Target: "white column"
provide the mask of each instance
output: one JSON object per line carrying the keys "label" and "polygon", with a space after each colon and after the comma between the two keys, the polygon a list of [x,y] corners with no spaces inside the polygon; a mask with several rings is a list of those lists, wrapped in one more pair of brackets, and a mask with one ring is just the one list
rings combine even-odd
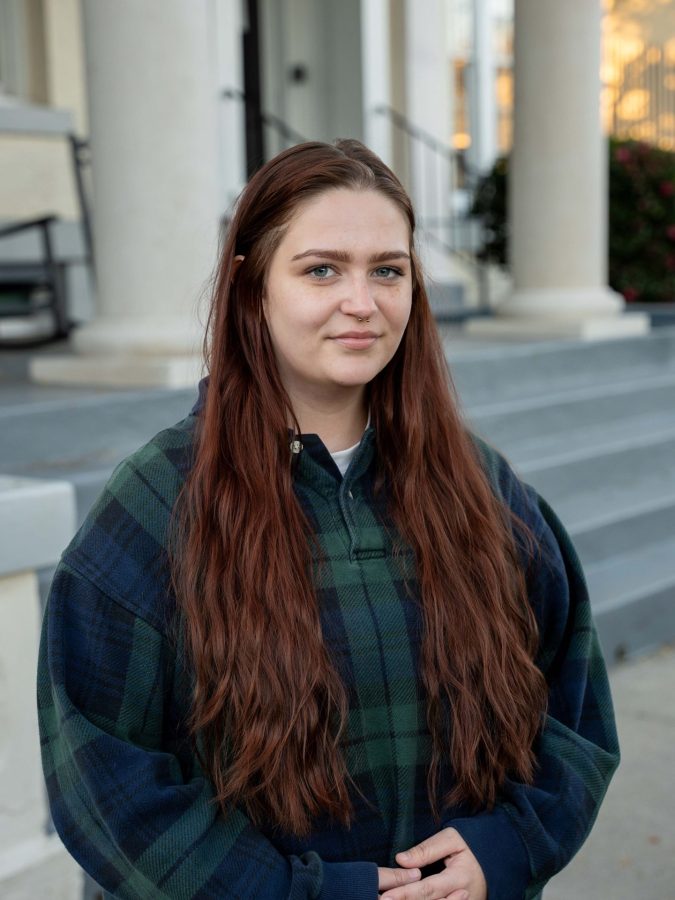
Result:
{"label": "white column", "polygon": [[[244,105],[243,100],[222,98],[219,104],[219,131],[218,156],[220,172],[221,199],[219,211],[228,211],[246,182],[246,156],[244,118]],[[244,70],[242,38],[243,26],[243,3],[239,0],[215,0],[215,33],[217,44],[218,93],[226,89],[244,90],[243,75]]]}
{"label": "white column", "polygon": [[[450,146],[451,128],[450,60],[446,44],[445,7],[443,0],[405,0],[405,69],[406,115],[410,122],[446,146]],[[421,142],[412,141],[414,150],[411,165],[413,199],[419,219],[435,218],[448,207],[452,173],[443,166],[435,167],[438,158]]]}
{"label": "white column", "polygon": [[94,194],[94,227],[97,271],[98,319],[74,332],[73,341],[80,358],[65,360],[33,360],[32,375],[40,380],[189,385],[199,374],[198,357],[203,329],[203,300],[215,264],[221,196],[217,156],[217,91],[215,11],[211,0],[88,0],[83,6],[89,100]]}
{"label": "white column", "polygon": [[392,146],[391,125],[386,115],[374,113],[379,106],[391,106],[391,57],[390,13],[388,0],[361,0],[361,61],[363,76],[363,130],[365,143],[388,165],[392,165]]}
{"label": "white column", "polygon": [[606,142],[601,130],[600,95],[601,0],[515,0],[515,130],[510,189],[511,258],[515,291],[498,309],[498,320],[471,323],[468,331],[481,334],[561,336],[595,338],[644,333],[649,327],[648,317],[632,313],[623,316],[624,300],[607,286],[607,237],[608,207]]}
{"label": "white column", "polygon": [[75,530],[75,508],[73,487],[69,484],[0,476],[0,624],[0,896],[14,900],[27,900],[31,897],[49,897],[55,900],[76,900],[82,892],[82,872],[66,851],[57,835],[46,833],[47,816],[46,797],[41,761],[35,697],[35,681],[41,617],[36,569],[55,563]]}
{"label": "white column", "polygon": [[472,141],[469,157],[473,165],[482,173],[489,171],[497,156],[496,126],[497,122],[495,72],[495,42],[492,0],[474,0],[473,18],[474,36],[474,56],[472,65],[471,104],[471,131]]}

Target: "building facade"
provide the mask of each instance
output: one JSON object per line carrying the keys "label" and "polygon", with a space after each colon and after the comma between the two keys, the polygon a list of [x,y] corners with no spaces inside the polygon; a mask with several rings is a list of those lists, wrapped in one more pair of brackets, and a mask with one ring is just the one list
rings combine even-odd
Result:
{"label": "building facade", "polygon": [[[0,166],[9,173],[0,186],[0,219],[10,221],[54,211],[61,219],[62,242],[72,258],[72,317],[82,325],[73,332],[72,372],[41,359],[33,374],[38,379],[115,379],[179,385],[194,378],[206,299],[217,253],[218,228],[249,174],[265,158],[302,138],[327,140],[348,135],[362,139],[392,165],[411,192],[420,220],[423,259],[434,284],[450,291],[458,284],[466,306],[479,303],[472,233],[464,221],[472,181],[515,142],[512,187],[513,282],[504,284],[494,320],[478,319],[466,327],[496,334],[616,335],[645,329],[639,315],[622,316],[623,301],[607,288],[604,127],[637,107],[636,95],[608,94],[612,55],[601,58],[602,26],[618,47],[630,18],[630,0],[617,0],[604,10],[600,0],[356,0],[334,5],[326,0],[120,0],[113,5],[101,0],[0,0]],[[91,201],[96,267],[96,295],[83,275],[87,258],[79,240],[80,208],[68,135],[87,137],[92,160],[83,177]],[[659,139],[669,141],[670,43],[660,48],[664,85],[647,110]],[[24,251],[18,240],[0,242],[0,260]],[[668,6],[651,0],[657,15]]]}

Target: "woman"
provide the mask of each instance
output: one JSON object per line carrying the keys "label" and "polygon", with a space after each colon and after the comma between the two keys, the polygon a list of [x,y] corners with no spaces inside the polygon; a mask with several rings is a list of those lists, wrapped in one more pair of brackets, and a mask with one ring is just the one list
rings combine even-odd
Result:
{"label": "woman", "polygon": [[124,898],[258,898],[511,900],[538,896],[546,881],[566,864],[587,836],[619,756],[610,697],[580,565],[564,528],[542,498],[515,476],[505,459],[462,424],[415,254],[413,210],[400,182],[382,162],[357,141],[296,145],[262,167],[241,195],[222,253],[206,339],[208,372],[193,411],[120,464],[58,566],[48,602],[40,653],[39,710],[45,774],[55,826],[72,855],[112,896]]}

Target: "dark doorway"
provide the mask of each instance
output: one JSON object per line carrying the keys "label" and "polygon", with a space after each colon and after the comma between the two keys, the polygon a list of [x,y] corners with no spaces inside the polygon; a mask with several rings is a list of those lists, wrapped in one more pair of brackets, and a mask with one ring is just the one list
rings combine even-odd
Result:
{"label": "dark doorway", "polygon": [[244,24],[243,42],[246,152],[247,174],[249,178],[263,164],[265,157],[263,127],[261,111],[260,35],[259,30],[259,15],[258,0],[246,0],[245,6],[246,20]]}

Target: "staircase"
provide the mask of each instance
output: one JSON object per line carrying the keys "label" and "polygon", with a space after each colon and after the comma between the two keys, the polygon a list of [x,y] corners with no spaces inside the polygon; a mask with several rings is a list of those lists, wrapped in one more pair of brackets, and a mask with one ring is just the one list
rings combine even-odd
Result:
{"label": "staircase", "polygon": [[675,639],[675,328],[661,328],[650,336],[586,345],[570,342],[550,342],[531,345],[469,347],[446,339],[446,351],[468,420],[474,430],[500,449],[522,477],[544,496],[564,522],[583,562],[602,645],[609,660],[615,661]]}
{"label": "staircase", "polygon": [[[441,326],[446,352],[469,425],[503,452],[519,474],[547,499],[565,524],[582,559],[603,647],[610,662],[639,653],[675,639],[675,327],[659,327],[650,336],[595,343],[557,342],[518,344],[483,344],[462,339],[456,329]],[[1,354],[0,359],[0,473],[71,481],[75,486],[80,523],[117,462],[163,428],[186,416],[196,397],[196,390],[144,390],[120,391],[41,386],[27,383],[19,355]],[[41,572],[41,590],[45,596],[53,572]]]}

